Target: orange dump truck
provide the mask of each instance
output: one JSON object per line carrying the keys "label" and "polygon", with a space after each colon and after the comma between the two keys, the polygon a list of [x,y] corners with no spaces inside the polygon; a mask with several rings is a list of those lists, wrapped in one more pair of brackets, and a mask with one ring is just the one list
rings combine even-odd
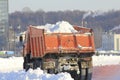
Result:
{"label": "orange dump truck", "polygon": [[92,56],[95,52],[94,39],[94,37],[92,29],[83,27],[74,26],[74,29],[78,31],[74,33],[45,33],[47,32],[43,29],[38,28],[31,26],[30,25],[28,29],[26,32],[25,42],[23,50],[23,54],[24,60],[23,67],[26,71],[27,70],[30,68],[36,69],[38,67],[49,73],[50,73],[69,72],[74,79],[77,80],[91,80],[92,72]]}

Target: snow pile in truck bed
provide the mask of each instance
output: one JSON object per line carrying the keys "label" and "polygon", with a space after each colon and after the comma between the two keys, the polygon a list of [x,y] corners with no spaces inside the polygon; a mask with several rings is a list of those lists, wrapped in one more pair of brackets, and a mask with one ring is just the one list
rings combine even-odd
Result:
{"label": "snow pile in truck bed", "polygon": [[69,22],[65,21],[61,21],[59,22],[55,23],[57,24],[47,24],[44,26],[37,26],[37,28],[44,29],[46,30],[46,33],[73,33],[77,32]]}

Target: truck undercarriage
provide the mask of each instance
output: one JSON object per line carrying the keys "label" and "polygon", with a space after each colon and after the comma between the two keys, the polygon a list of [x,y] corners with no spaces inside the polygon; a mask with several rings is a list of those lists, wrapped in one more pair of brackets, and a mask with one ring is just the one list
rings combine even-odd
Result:
{"label": "truck undercarriage", "polygon": [[72,77],[76,80],[91,80],[92,74],[92,57],[93,53],[86,53],[78,54],[74,53],[68,54],[57,54],[53,53],[53,54],[46,55],[42,58],[31,58],[31,54],[27,54],[24,58],[23,68],[27,71],[30,68],[34,69],[39,68],[40,68],[46,72],[52,74],[56,73],[55,74],[62,72],[66,72],[70,73]]}

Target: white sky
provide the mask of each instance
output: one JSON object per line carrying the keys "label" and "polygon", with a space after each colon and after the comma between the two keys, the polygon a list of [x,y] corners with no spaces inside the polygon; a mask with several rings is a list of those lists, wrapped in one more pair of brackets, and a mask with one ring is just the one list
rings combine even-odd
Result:
{"label": "white sky", "polygon": [[39,9],[43,9],[45,11],[51,11],[66,10],[76,10],[74,9],[81,10],[86,10],[84,11],[90,10],[94,11],[96,10],[100,10],[104,11],[113,9],[117,9],[116,10],[120,9],[120,0],[9,0],[9,11],[10,13],[15,11],[18,10],[16,11],[21,11],[24,7],[28,7],[32,9],[34,11],[38,10]]}

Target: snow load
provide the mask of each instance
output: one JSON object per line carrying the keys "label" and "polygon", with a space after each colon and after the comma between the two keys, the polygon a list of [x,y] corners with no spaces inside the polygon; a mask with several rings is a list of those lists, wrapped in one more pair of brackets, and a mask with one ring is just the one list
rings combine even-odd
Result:
{"label": "snow load", "polygon": [[37,28],[41,29],[45,29],[46,31],[46,33],[73,33],[77,32],[69,22],[65,21],[59,21],[61,22],[57,22],[56,24],[48,24],[40,26],[37,26]]}

